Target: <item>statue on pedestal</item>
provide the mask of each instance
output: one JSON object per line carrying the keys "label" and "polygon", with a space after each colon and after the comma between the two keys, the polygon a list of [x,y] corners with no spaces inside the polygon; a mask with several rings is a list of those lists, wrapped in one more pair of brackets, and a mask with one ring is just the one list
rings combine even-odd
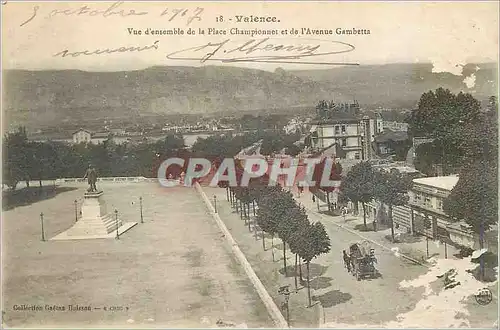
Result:
{"label": "statue on pedestal", "polygon": [[91,192],[97,192],[96,184],[97,180],[97,173],[93,166],[90,163],[89,166],[83,178],[83,179],[87,178],[88,182],[88,183],[90,186],[88,190],[86,191]]}

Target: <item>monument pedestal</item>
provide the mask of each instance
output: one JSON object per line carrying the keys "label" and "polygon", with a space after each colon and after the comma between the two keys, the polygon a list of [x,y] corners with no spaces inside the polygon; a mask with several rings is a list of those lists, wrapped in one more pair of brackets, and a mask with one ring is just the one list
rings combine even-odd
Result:
{"label": "monument pedestal", "polygon": [[88,192],[84,194],[84,200],[81,211],[82,211],[82,216],[68,232],[68,236],[97,235],[105,235],[110,233],[122,226],[122,222],[120,219],[116,219],[116,214],[107,214],[106,204],[103,197],[103,191],[98,192]]}
{"label": "monument pedestal", "polygon": [[136,222],[123,223],[114,213],[107,213],[106,203],[103,197],[103,191],[97,192],[86,192],[84,195],[84,201],[81,210],[82,217],[69,229],[53,238],[55,240],[87,239],[98,238],[111,238],[116,237],[116,231],[120,235],[137,224]]}

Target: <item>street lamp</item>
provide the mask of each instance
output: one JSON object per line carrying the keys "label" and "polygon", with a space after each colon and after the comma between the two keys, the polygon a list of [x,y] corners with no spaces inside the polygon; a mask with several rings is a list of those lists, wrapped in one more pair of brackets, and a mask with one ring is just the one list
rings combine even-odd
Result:
{"label": "street lamp", "polygon": [[116,239],[119,239],[119,232],[118,227],[119,229],[118,222],[118,212],[116,208],[114,212],[115,213],[115,217],[116,231]]}
{"label": "street lamp", "polygon": [[217,212],[217,200],[216,195],[213,196],[214,200],[214,208],[216,214]]}
{"label": "street lamp", "polygon": [[143,201],[142,197],[139,198],[140,202],[140,213],[141,223],[144,223],[143,218],[143,205],[142,201]]}
{"label": "street lamp", "polygon": [[79,221],[78,220],[78,216],[77,205],[77,200],[74,200],[75,214],[75,222]]}
{"label": "street lamp", "polygon": [[284,296],[284,301],[281,308],[286,310],[286,317],[287,325],[290,326],[290,322],[289,303],[290,292],[289,289],[289,285],[285,285],[287,286],[281,286],[278,290],[278,294],[280,294]]}
{"label": "street lamp", "polygon": [[484,226],[483,219],[481,216],[480,231],[480,247],[481,251],[480,262],[480,278],[482,282],[484,279],[484,254],[482,250],[483,250],[484,246]]}
{"label": "street lamp", "polygon": [[40,212],[41,228],[41,240],[44,241],[45,241],[44,230],[44,216],[43,211],[41,214]]}

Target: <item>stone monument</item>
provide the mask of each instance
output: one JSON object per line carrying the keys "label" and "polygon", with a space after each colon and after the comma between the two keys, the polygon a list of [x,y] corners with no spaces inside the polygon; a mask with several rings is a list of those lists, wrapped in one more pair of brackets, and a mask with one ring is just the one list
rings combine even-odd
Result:
{"label": "stone monument", "polygon": [[103,195],[104,195],[103,191],[93,191],[84,193],[84,201],[81,208],[82,216],[71,229],[66,233],[70,236],[97,235],[106,235],[115,231],[122,226],[122,220],[117,219],[117,215],[108,213]]}
{"label": "stone monument", "polygon": [[108,213],[104,197],[104,192],[96,188],[97,176],[97,172],[90,164],[84,176],[88,181],[89,187],[84,194],[84,201],[81,208],[81,217],[71,228],[57,236],[53,238],[57,240],[71,239],[113,238],[123,233],[137,224],[137,222],[129,222],[124,224],[117,214],[113,213]]}

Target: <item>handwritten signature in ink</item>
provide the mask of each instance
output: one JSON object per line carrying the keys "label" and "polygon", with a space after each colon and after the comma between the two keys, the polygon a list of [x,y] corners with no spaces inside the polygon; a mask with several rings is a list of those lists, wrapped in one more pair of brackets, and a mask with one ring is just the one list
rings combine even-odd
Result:
{"label": "handwritten signature in ink", "polygon": [[[297,39],[287,38],[265,38],[261,39],[254,39],[234,41],[229,38],[221,42],[209,42],[205,44],[176,51],[167,55],[167,59],[174,60],[180,60],[199,61],[204,64],[207,61],[217,61],[225,63],[238,62],[284,63],[297,64],[345,65],[359,65],[359,63],[347,63],[328,60],[326,57],[338,54],[347,53],[355,50],[355,46],[344,42],[328,40],[308,39],[299,39],[301,42],[297,44]],[[324,57],[320,60],[319,61],[319,57]]]}

